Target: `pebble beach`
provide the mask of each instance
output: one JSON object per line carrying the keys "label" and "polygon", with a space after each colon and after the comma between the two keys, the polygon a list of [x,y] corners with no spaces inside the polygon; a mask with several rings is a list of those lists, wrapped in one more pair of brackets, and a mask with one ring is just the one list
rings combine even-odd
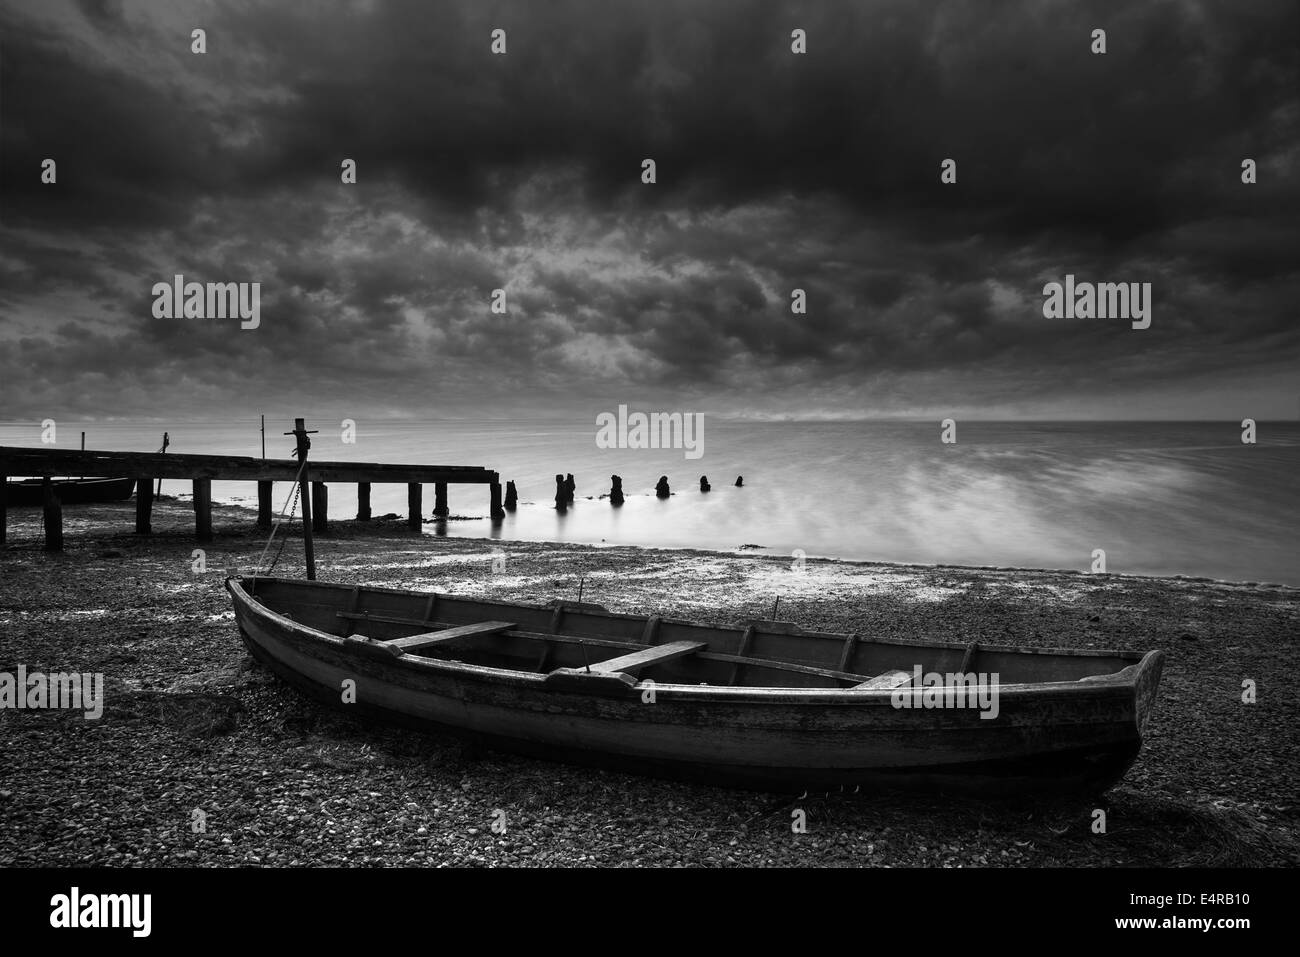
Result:
{"label": "pebble beach", "polygon": [[[979,641],[1071,648],[1161,649],[1168,655],[1157,703],[1138,762],[1102,802],[997,804],[912,796],[816,794],[796,798],[684,784],[479,751],[454,738],[374,725],[310,702],[253,662],[240,640],[223,583],[228,571],[252,572],[267,545],[247,508],[216,507],[214,537],[197,565],[190,503],[164,499],[155,504],[153,536],[134,535],[132,503],[80,507],[65,513],[65,553],[42,551],[39,509],[11,509],[7,545],[0,549],[0,671],[95,672],[105,675],[104,715],[92,721],[75,712],[0,709],[0,866],[237,866],[1293,866],[1299,862],[1300,701],[1294,692],[1300,589],[1280,585],[1047,571],[841,562],[764,554],[761,528],[730,552],[580,546],[416,535],[399,519],[336,523],[316,543],[318,578],[540,602],[579,596],[618,611],[670,615],[723,624],[772,614],[812,629],[919,640]],[[287,528],[265,556],[287,578],[304,574],[299,530]],[[1243,703],[1243,682],[1254,682],[1255,702]],[[807,819],[803,834],[791,829],[796,810]],[[1105,812],[1105,833],[1096,832],[1097,809]]]}

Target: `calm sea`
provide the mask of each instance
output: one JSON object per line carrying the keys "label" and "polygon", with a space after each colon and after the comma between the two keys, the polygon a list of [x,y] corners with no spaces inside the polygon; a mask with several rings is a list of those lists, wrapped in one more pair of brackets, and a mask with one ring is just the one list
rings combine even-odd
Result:
{"label": "calm sea", "polygon": [[[590,427],[551,423],[357,421],[356,444],[343,444],[340,429],[317,420],[312,456],[322,459],[487,466],[517,483],[521,507],[494,528],[487,519],[487,487],[451,486],[451,512],[472,519],[447,522],[443,535],[718,549],[758,544],[768,554],[924,563],[1089,569],[1095,549],[1104,549],[1107,572],[1193,576],[1300,584],[1299,423],[1260,423],[1257,445],[1242,444],[1239,423],[960,422],[956,445],[942,445],[937,421],[759,423],[706,417],[702,458],[689,460],[682,450],[607,450],[596,447],[594,415]],[[87,448],[155,451],[164,426],[170,431],[171,452],[261,454],[257,419],[246,424],[183,422],[157,426],[60,421],[58,448],[77,448],[80,429],[88,430]],[[406,490],[403,486],[374,486],[372,511],[406,513]],[[577,501],[564,516],[554,511],[554,474],[574,473]],[[344,519],[355,514],[355,485],[330,486],[330,515]],[[0,444],[38,445],[38,426],[0,426]],[[255,503],[252,484],[214,483],[214,498]],[[281,422],[268,427],[268,457],[287,457],[292,444]],[[615,509],[597,496],[608,492],[610,474],[622,475],[627,504]],[[666,473],[675,494],[659,501],[652,487]],[[189,495],[188,482],[164,482],[164,493]],[[277,510],[291,485],[276,483]],[[433,489],[425,488],[425,517],[433,508]],[[700,493],[699,476],[708,475],[713,491]]]}

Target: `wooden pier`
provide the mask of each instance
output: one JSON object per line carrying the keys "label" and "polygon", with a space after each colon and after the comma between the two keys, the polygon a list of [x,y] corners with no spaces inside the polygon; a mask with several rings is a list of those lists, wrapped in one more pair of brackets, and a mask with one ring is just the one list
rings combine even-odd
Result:
{"label": "wooden pier", "polygon": [[[0,446],[0,545],[5,541],[7,523],[6,484],[9,477],[43,477],[64,476],[127,477],[136,479],[136,532],[150,534],[155,479],[187,479],[192,482],[196,537],[202,542],[212,539],[211,481],[256,481],[258,490],[258,525],[268,529],[272,523],[272,482],[293,482],[299,478],[299,462],[291,459],[273,460],[239,456],[92,451]],[[434,516],[446,514],[446,487],[450,484],[473,484],[489,486],[489,509],[492,520],[503,518],[499,473],[482,467],[388,464],[309,460],[303,480],[310,483],[314,531],[325,532],[328,528],[328,483],[355,483],[358,487],[358,520],[370,519],[370,488],[373,483],[407,484],[410,529],[421,529],[422,484],[434,483],[437,503]],[[44,517],[47,550],[62,548],[62,505],[47,482]]]}

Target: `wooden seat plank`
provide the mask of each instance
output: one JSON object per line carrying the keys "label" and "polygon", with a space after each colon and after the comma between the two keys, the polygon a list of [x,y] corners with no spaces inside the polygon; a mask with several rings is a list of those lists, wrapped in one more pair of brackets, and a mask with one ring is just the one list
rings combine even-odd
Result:
{"label": "wooden seat plank", "polygon": [[900,670],[893,670],[853,686],[852,690],[888,690],[897,688],[911,683],[914,677],[913,673]]}
{"label": "wooden seat plank", "polygon": [[501,633],[516,627],[516,623],[495,621],[468,624],[391,640],[384,642],[385,646],[391,649],[399,649],[404,652],[410,652],[435,646],[456,640],[471,637],[480,637]]}
{"label": "wooden seat plank", "polygon": [[604,673],[627,672],[662,663],[695,653],[708,647],[704,642],[679,641],[650,647],[591,665],[589,671]]}

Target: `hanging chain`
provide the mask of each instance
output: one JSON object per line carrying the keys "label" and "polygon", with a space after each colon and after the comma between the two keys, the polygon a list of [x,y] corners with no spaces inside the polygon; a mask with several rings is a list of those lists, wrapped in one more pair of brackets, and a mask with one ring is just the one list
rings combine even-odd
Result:
{"label": "hanging chain", "polygon": [[[284,519],[284,510],[282,509],[278,520],[273,524],[272,529],[257,564],[257,574],[261,574],[260,569],[267,553]],[[290,515],[290,521],[295,513],[301,489],[301,482],[305,461],[300,464],[298,472],[293,481],[292,511]],[[267,573],[273,570],[287,542],[287,538],[282,537],[279,549]]]}
{"label": "hanging chain", "polygon": [[[268,576],[273,572],[282,554],[287,543],[287,537],[282,536],[280,545],[271,563],[266,572]],[[288,518],[291,523],[296,515],[296,509],[301,489],[301,483],[295,482],[294,494]]]}

